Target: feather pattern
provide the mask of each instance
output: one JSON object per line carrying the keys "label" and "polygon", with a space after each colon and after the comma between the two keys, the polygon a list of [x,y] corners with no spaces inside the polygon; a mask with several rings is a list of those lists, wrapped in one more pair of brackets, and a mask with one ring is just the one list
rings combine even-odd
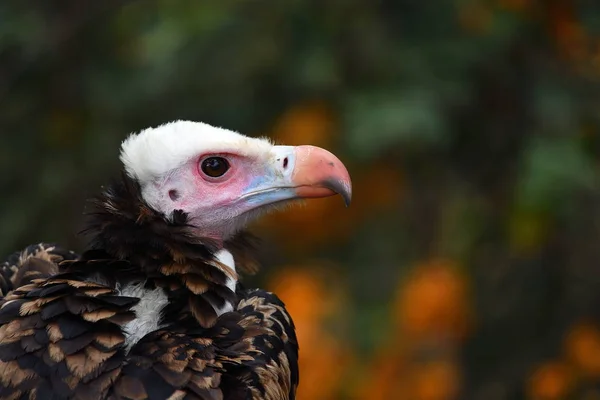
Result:
{"label": "feather pattern", "polygon": [[34,279],[46,278],[55,274],[58,272],[58,266],[62,261],[75,259],[79,256],[73,252],[60,247],[54,244],[40,243],[29,246],[23,250],[11,254],[0,266],[0,300],[10,291],[31,282]]}

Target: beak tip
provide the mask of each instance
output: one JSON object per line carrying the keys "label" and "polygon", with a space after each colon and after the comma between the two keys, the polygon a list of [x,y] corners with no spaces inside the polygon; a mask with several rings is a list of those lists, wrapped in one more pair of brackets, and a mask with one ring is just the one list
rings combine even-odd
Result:
{"label": "beak tip", "polygon": [[352,190],[351,185],[349,181],[334,179],[330,179],[324,182],[324,186],[336,193],[341,195],[344,201],[346,207],[350,207],[352,196]]}
{"label": "beak tip", "polygon": [[343,195],[344,204],[347,209],[350,205],[351,203],[351,196],[347,194]]}
{"label": "beak tip", "polygon": [[351,184],[348,182],[344,182],[341,186],[342,186],[338,192],[342,197],[344,201],[346,207],[347,209],[350,205],[352,200],[352,191]]}
{"label": "beak tip", "polygon": [[328,197],[337,194],[341,195],[347,208],[350,204],[352,195],[352,183],[348,172],[346,168],[338,158],[328,151],[314,146],[299,146],[294,149],[296,162],[292,176],[292,180],[296,188],[296,193],[301,197]]}

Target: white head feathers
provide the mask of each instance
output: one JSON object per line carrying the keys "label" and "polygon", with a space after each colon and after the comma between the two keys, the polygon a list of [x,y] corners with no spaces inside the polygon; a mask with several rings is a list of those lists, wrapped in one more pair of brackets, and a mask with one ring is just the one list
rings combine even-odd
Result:
{"label": "white head feathers", "polygon": [[179,120],[161,125],[154,128],[147,128],[136,134],[132,134],[122,143],[120,158],[128,175],[142,184],[147,183],[161,177],[189,161],[191,158],[201,155],[206,152],[215,153],[225,153],[235,150],[236,154],[252,156],[251,155],[269,152],[273,145],[265,138],[250,138],[233,131],[209,125],[205,123]]}

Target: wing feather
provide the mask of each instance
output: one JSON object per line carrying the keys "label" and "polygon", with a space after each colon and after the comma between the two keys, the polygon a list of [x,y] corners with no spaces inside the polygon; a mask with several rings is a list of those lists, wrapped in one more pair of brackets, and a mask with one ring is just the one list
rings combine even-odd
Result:
{"label": "wing feather", "polygon": [[[30,399],[42,399],[53,393],[54,398],[102,399],[120,372],[122,362],[125,358],[124,343],[125,338],[120,325],[110,321],[113,316],[120,316],[125,320],[130,320],[133,316],[130,309],[138,300],[134,298],[121,298],[110,288],[100,292],[98,283],[66,279],[59,275],[44,280],[40,279],[10,292],[6,297],[0,310],[0,368],[2,372],[0,380],[0,398],[18,398],[27,392]],[[93,306],[93,311],[81,311]],[[90,318],[89,312],[98,314]]]}
{"label": "wing feather", "polygon": [[227,399],[280,400],[294,400],[299,379],[298,362],[298,345],[293,322],[282,301],[274,294],[263,290],[253,289],[238,291],[241,298],[236,310],[242,317],[236,324],[241,328],[242,337],[233,339],[230,346],[222,352],[220,357],[227,372],[223,386]]}

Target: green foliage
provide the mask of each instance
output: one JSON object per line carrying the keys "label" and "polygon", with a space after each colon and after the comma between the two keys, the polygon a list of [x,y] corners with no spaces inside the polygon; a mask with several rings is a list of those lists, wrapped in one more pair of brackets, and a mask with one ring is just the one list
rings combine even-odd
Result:
{"label": "green foliage", "polygon": [[517,204],[526,209],[550,212],[572,206],[573,194],[589,192],[597,189],[598,177],[592,160],[586,153],[582,147],[579,138],[574,134],[564,136],[536,138],[532,140],[529,148],[526,153],[521,177],[517,187]]}
{"label": "green foliage", "polygon": [[375,156],[391,146],[402,146],[406,148],[437,145],[447,137],[444,132],[445,122],[441,110],[440,102],[435,94],[422,89],[391,90],[378,88],[369,92],[349,96],[344,107],[345,125],[345,132],[350,152],[362,156]]}

